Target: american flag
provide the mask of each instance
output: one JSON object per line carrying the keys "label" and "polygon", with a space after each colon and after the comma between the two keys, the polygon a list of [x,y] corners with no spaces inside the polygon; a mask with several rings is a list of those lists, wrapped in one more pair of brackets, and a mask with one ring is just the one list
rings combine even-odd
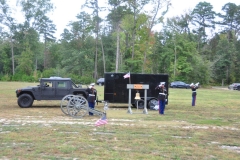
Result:
{"label": "american flag", "polygon": [[108,123],[106,116],[106,114],[104,114],[104,116],[100,119],[96,121],[95,126],[97,126],[104,125]]}
{"label": "american flag", "polygon": [[129,72],[123,76],[125,78],[123,79],[128,78],[130,77],[130,72]]}

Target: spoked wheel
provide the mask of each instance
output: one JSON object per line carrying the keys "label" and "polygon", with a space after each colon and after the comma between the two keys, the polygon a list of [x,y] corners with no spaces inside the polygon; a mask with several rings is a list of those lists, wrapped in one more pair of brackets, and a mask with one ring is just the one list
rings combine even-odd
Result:
{"label": "spoked wheel", "polygon": [[64,114],[68,115],[68,113],[67,109],[68,103],[70,100],[74,95],[67,95],[62,99],[61,104],[61,109]]}
{"label": "spoked wheel", "polygon": [[68,103],[67,107],[68,115],[69,115],[75,118],[80,118],[84,116],[88,113],[88,108],[89,106],[87,100],[82,96],[73,96]]}
{"label": "spoked wheel", "polygon": [[151,99],[148,104],[150,109],[154,109],[156,105],[157,107],[159,105],[159,101],[156,99]]}

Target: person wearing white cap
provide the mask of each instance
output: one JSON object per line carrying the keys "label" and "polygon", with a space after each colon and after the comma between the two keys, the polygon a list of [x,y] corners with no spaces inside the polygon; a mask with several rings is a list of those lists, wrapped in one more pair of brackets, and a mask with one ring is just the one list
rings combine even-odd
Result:
{"label": "person wearing white cap", "polygon": [[[95,108],[95,104],[97,93],[97,91],[94,87],[95,83],[91,83],[87,89],[88,90],[86,90],[88,94],[88,99],[87,97],[88,103],[90,108],[94,109]],[[89,115],[93,116],[92,115],[94,114],[90,112],[89,111]]]}
{"label": "person wearing white cap", "polygon": [[196,96],[197,94],[196,90],[198,87],[198,85],[199,83],[196,84],[192,83],[190,85],[192,92],[192,106],[195,106],[196,100]]}
{"label": "person wearing white cap", "polygon": [[161,82],[160,85],[159,85],[154,89],[157,90],[159,93],[158,97],[159,103],[159,114],[164,115],[165,106],[166,102],[166,99],[167,91],[165,87],[165,82]]}

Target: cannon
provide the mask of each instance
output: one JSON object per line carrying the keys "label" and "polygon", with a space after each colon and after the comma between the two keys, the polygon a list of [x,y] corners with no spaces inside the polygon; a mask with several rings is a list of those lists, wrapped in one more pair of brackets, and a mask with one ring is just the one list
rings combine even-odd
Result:
{"label": "cannon", "polygon": [[83,117],[90,112],[91,112],[95,115],[102,116],[106,115],[106,110],[108,110],[108,102],[106,101],[96,101],[99,102],[104,103],[104,110],[103,112],[95,109],[90,108],[87,101],[83,96],[79,95],[67,95],[62,99],[61,104],[61,109],[63,113],[72,117],[77,118],[81,118]]}

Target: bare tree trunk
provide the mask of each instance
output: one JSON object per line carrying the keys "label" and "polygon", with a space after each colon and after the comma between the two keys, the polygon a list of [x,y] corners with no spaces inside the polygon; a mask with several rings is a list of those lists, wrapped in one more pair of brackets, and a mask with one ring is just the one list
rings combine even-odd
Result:
{"label": "bare tree trunk", "polygon": [[46,34],[44,34],[44,69],[46,69],[47,68],[46,63],[47,52],[46,49]]}
{"label": "bare tree trunk", "polygon": [[228,84],[229,82],[229,67],[227,65],[226,78]]}
{"label": "bare tree trunk", "polygon": [[176,44],[175,37],[174,40],[174,57],[175,55],[174,60],[174,78],[175,80],[176,72],[176,67],[177,57]]}
{"label": "bare tree trunk", "polygon": [[119,45],[120,37],[119,39],[120,34],[119,36],[120,29],[119,28],[119,24],[117,24],[117,45],[116,58],[116,63],[115,72],[117,73],[119,69],[119,52],[120,50],[119,47],[120,49]]}
{"label": "bare tree trunk", "polygon": [[98,36],[99,30],[99,21],[98,8],[99,10],[98,4],[98,0],[95,0],[97,11],[96,15],[97,19],[96,24],[96,34],[95,49],[95,58],[94,73],[94,79],[97,79],[98,75],[97,64],[98,66],[98,38],[99,34]]}
{"label": "bare tree trunk", "polygon": [[101,39],[101,43],[102,51],[103,56],[102,54],[103,58],[103,62],[104,74],[106,72],[105,61],[105,55],[102,41],[102,37]]}
{"label": "bare tree trunk", "polygon": [[36,71],[37,69],[37,64],[38,62],[36,57],[35,65]]}
{"label": "bare tree trunk", "polygon": [[15,68],[14,55],[13,46],[12,35],[11,37],[11,46],[12,60],[12,70],[13,76],[15,73]]}
{"label": "bare tree trunk", "polygon": [[137,15],[136,11],[137,13],[136,9],[137,5],[136,0],[134,0],[133,5],[133,14],[134,12],[133,17],[134,15],[133,24],[132,38],[131,42],[132,48],[132,59],[134,59],[135,49],[134,45],[135,47],[135,41],[136,27],[136,13]]}
{"label": "bare tree trunk", "polygon": [[95,59],[94,72],[94,79],[97,79],[97,72],[98,72],[97,68],[98,54],[98,32],[96,36],[95,47]]}

